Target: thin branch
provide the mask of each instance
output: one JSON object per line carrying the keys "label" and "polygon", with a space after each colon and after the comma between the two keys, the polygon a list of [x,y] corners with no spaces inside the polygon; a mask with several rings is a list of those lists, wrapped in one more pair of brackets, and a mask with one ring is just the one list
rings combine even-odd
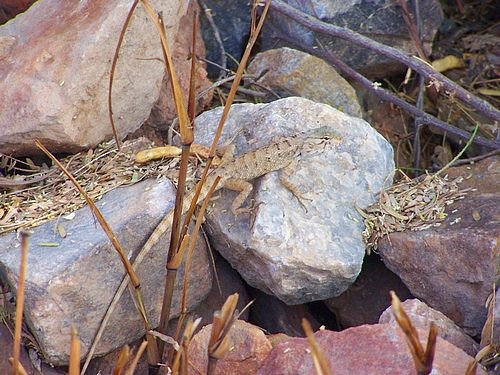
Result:
{"label": "thin branch", "polygon": [[224,45],[217,26],[212,16],[211,11],[206,4],[204,0],[198,0],[198,4],[202,9],[207,20],[212,30],[214,38],[218,47],[220,56],[220,67],[221,69],[219,73],[218,79],[222,79],[226,75],[227,69],[227,59],[225,50]]}
{"label": "thin branch", "polygon": [[[422,118],[422,122],[432,125],[458,137],[469,140],[471,137],[471,133],[453,126],[427,113],[422,111],[386,90],[380,87],[350,67],[335,56],[329,51],[302,45],[298,46],[296,40],[286,35],[280,34],[279,38],[284,40],[298,47],[307,52],[315,55],[329,62],[336,67],[343,73],[351,78],[368,90],[373,92],[381,99],[392,103],[400,107],[414,116]],[[500,141],[490,140],[479,136],[474,138],[474,143],[491,148],[500,148]]]}
{"label": "thin branch", "polygon": [[[274,0],[270,3],[272,9],[292,19],[314,31],[347,40],[352,43],[379,53],[404,64],[421,74],[429,80],[433,82],[439,82],[445,91],[456,97],[485,115],[495,121],[500,122],[500,111],[487,102],[473,95],[468,91],[457,85],[449,79],[436,71],[429,65],[417,58],[406,54],[396,49],[374,41],[351,30],[326,23],[302,12],[279,0]],[[495,147],[500,146],[495,141]]]}

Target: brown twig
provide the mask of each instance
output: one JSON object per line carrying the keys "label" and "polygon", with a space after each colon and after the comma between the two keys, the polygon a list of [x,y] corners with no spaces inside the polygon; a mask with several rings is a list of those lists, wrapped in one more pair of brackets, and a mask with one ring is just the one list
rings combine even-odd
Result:
{"label": "brown twig", "polygon": [[16,307],[15,328],[13,347],[13,373],[16,375],[20,373],[20,364],[19,360],[20,356],[21,338],[23,311],[24,302],[25,282],[25,278],[27,266],[28,244],[29,233],[23,231],[20,233],[21,239],[21,261],[18,282]]}
{"label": "brown twig", "polygon": [[[380,87],[350,67],[345,63],[339,59],[331,52],[327,50],[308,47],[303,45],[298,46],[293,38],[286,35],[280,34],[279,38],[284,40],[299,47],[306,52],[313,54],[326,60],[336,67],[343,73],[357,82],[366,89],[373,92],[379,97],[400,107],[406,111],[417,117],[421,117],[423,122],[436,127],[463,139],[470,139],[471,134],[468,132],[453,126],[427,113],[422,111],[386,90]],[[489,140],[483,137],[474,137],[474,143],[491,148],[500,148],[500,141],[494,140]]]}
{"label": "brown twig", "polygon": [[120,50],[122,45],[126,30],[130,22],[132,16],[138,4],[139,0],[134,0],[131,6],[121,30],[118,41],[114,56],[112,62],[109,79],[108,98],[108,113],[110,122],[112,129],[113,134],[117,145],[119,151],[121,147],[113,117],[112,94],[113,85],[116,66],[119,55]]}
{"label": "brown twig", "polygon": [[[271,4],[272,9],[292,19],[314,31],[347,40],[352,43],[374,51],[404,64],[421,74],[428,80],[441,86],[444,92],[451,93],[457,98],[461,100],[494,121],[500,122],[500,111],[487,102],[473,95],[468,91],[459,86],[449,79],[436,71],[430,66],[423,62],[419,59],[408,55],[396,49],[374,41],[351,30],[326,23],[321,21],[294,8],[279,0],[274,0]],[[487,142],[489,147],[500,147],[499,142]],[[476,142],[480,139],[476,137]]]}
{"label": "brown twig", "polygon": [[216,42],[219,49],[220,59],[220,64],[217,64],[220,69],[220,71],[218,79],[222,79],[227,72],[227,59],[226,54],[222,40],[220,35],[219,30],[211,14],[211,10],[207,6],[204,0],[198,0],[199,7],[201,7],[213,33],[213,36]]}
{"label": "brown twig", "polygon": [[[428,59],[421,40],[421,35],[420,24],[416,24],[413,20],[409,11],[408,7],[407,0],[399,0],[397,1],[401,8],[403,17],[407,26],[410,37],[419,56],[422,60],[427,61]],[[415,2],[415,14],[419,16],[418,2]],[[417,16],[417,20],[421,19]]]}

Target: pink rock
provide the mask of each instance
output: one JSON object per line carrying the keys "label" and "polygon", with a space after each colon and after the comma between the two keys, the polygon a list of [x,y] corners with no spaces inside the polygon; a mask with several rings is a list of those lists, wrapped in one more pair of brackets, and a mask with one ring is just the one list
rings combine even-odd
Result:
{"label": "pink rock", "polygon": [[[360,326],[348,329],[341,332],[325,331],[319,331],[315,333],[315,337],[329,362],[332,373],[337,375],[368,374],[372,375],[401,374],[417,374],[401,328],[386,324]],[[317,374],[309,351],[309,347],[305,338],[293,338],[287,341],[277,344],[266,359],[257,374],[261,375],[288,374]],[[474,359],[446,341],[438,337],[435,357],[433,364],[433,373],[442,375],[447,374],[451,375],[464,374],[468,363]],[[427,337],[427,333],[418,329],[421,343],[425,344]],[[479,369],[476,374],[484,374]]]}
{"label": "pink rock", "polygon": [[379,241],[379,252],[385,264],[402,279],[414,296],[424,301],[430,306],[446,315],[469,334],[473,336],[479,335],[486,319],[487,312],[485,306],[486,299],[491,292],[495,277],[494,257],[499,253],[498,239],[500,235],[500,227],[498,223],[498,209],[500,202],[498,183],[500,176],[500,163],[498,158],[491,158],[470,166],[451,168],[448,172],[450,179],[463,175],[466,180],[460,185],[461,189],[470,187],[476,190],[469,191],[465,199],[456,201],[445,210],[449,215],[441,226],[422,231],[411,231],[392,233]]}
{"label": "pink rock", "polygon": [[[417,299],[413,299],[402,302],[402,306],[405,311],[411,320],[414,326],[428,332],[431,321],[435,324],[438,329],[438,335],[449,342],[465,351],[468,355],[475,356],[477,353],[479,345],[450,319],[440,312],[431,308],[424,303]],[[384,311],[380,317],[379,323],[387,323],[397,325],[391,306]]]}
{"label": "pink rock", "polygon": [[[243,321],[237,320],[229,332],[231,343],[231,349],[222,360],[218,360],[215,374],[221,375],[226,374],[231,374],[235,375],[240,374],[244,375],[256,374],[259,368],[271,349],[271,345],[262,331],[257,327]],[[207,364],[207,348],[212,326],[209,325],[202,328],[200,332],[195,335],[189,347],[189,374],[200,374],[206,372]]]}
{"label": "pink rock", "polygon": [[[131,3],[115,0],[80,1],[76,3],[60,0],[39,0],[24,13],[0,27],[0,153],[29,154],[38,151],[33,142],[37,138],[54,152],[70,152],[96,145],[112,135],[108,116],[107,102],[109,74],[112,60],[121,28]],[[115,74],[113,93],[113,107],[117,130],[121,138],[136,130],[149,115],[153,104],[157,99],[164,73],[164,65],[161,60],[162,54],[155,28],[140,5],[134,15],[127,31]],[[165,23],[169,27],[167,34],[173,43],[180,17],[186,12],[187,3],[179,0],[160,1],[151,1],[156,10],[163,12]]]}

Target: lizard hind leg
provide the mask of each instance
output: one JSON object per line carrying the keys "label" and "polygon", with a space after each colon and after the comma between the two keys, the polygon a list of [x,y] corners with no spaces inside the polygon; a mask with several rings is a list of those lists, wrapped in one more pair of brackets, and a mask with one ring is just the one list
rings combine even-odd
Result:
{"label": "lizard hind leg", "polygon": [[230,179],[225,182],[224,187],[231,190],[239,192],[239,193],[234,199],[232,203],[231,208],[232,213],[236,216],[240,214],[247,213],[251,211],[251,209],[241,207],[251,193],[253,189],[253,185],[249,182],[241,179]]}

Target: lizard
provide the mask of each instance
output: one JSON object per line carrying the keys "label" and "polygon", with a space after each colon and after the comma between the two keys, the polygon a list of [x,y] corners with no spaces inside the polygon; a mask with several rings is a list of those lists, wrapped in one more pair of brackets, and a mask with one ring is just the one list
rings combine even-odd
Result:
{"label": "lizard", "polygon": [[[294,165],[297,159],[303,151],[307,151],[329,139],[341,140],[333,128],[324,126],[313,129],[288,137],[280,138],[269,145],[258,148],[233,158],[229,150],[229,155],[224,154],[220,165],[213,171],[208,174],[198,199],[198,204],[205,198],[211,186],[220,177],[216,190],[223,188],[240,191],[239,195],[235,198],[232,204],[232,211],[235,215],[241,212],[241,206],[252,191],[252,186],[249,181],[262,176],[270,172],[281,170]],[[173,209],[158,224],[135,258],[132,266],[135,270],[159,240],[163,234],[170,229],[173,216]],[[129,276],[125,275],[115,293],[101,322],[89,352],[90,358],[116,305],[126,289],[129,282]],[[182,215],[187,212],[194,196],[194,191],[185,197],[182,211]],[[291,183],[282,180],[286,187],[300,200],[300,196]]]}

